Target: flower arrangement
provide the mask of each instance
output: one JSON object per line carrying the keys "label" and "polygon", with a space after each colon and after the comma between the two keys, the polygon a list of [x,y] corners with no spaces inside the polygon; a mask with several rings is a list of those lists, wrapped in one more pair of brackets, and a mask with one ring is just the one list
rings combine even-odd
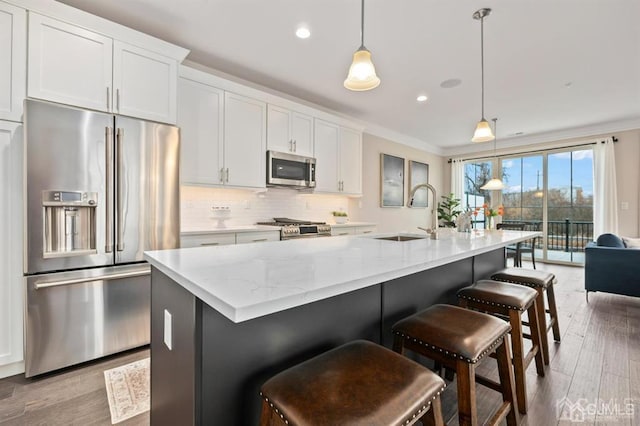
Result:
{"label": "flower arrangement", "polygon": [[485,217],[489,217],[502,216],[504,213],[504,208],[502,205],[498,206],[495,210],[493,208],[489,208],[488,204],[484,203],[482,207],[484,210]]}
{"label": "flower arrangement", "polygon": [[348,219],[348,216],[346,212],[342,211],[333,211],[330,213],[334,216],[335,223],[340,224],[346,223]]}

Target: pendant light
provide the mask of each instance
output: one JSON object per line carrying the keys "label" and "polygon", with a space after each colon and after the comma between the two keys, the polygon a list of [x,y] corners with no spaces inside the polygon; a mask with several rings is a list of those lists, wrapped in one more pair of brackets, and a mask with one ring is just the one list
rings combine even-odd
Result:
{"label": "pendant light", "polygon": [[[485,190],[501,190],[505,188],[504,183],[499,179],[494,170],[493,176],[495,176],[484,185],[479,188]],[[492,120],[494,124],[494,130],[496,137],[494,137],[494,161],[497,166],[497,158],[496,151],[497,129],[497,118],[493,118]]]}
{"label": "pendant light", "polygon": [[371,54],[368,49],[364,46],[364,0],[361,0],[361,44],[357,51],[353,54],[353,58],[352,63],[349,69],[348,75],[344,82],[344,87],[353,91],[364,91],[374,89],[380,84],[380,79],[376,76],[375,68],[371,60]]}
{"label": "pendant light", "polygon": [[480,20],[481,26],[481,90],[482,96],[481,100],[482,108],[482,117],[477,125],[471,142],[485,142],[494,140],[494,136],[492,133],[490,125],[484,117],[484,57],[483,26],[484,18],[490,14],[491,10],[490,8],[481,8],[473,14],[473,19]]}

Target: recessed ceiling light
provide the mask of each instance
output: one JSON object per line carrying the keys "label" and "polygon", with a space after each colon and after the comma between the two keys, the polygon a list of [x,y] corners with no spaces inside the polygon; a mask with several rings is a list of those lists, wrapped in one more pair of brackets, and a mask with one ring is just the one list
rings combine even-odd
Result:
{"label": "recessed ceiling light", "polygon": [[296,31],[296,35],[298,38],[305,39],[310,37],[311,33],[309,29],[308,28],[304,26],[299,26]]}
{"label": "recessed ceiling light", "polygon": [[426,102],[428,98],[426,95],[420,95],[415,99],[419,102]]}
{"label": "recessed ceiling light", "polygon": [[449,79],[442,82],[441,81],[440,87],[443,88],[453,88],[459,86],[462,82],[462,80],[457,78],[452,78],[454,79]]}
{"label": "recessed ceiling light", "polygon": [[568,82],[563,85],[567,88],[570,88],[572,86],[572,82]]}

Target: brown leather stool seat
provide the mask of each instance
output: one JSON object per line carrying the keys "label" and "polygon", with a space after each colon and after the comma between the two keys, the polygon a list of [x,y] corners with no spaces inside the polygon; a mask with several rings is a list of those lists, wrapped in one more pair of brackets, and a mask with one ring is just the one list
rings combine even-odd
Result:
{"label": "brown leather stool seat", "polygon": [[422,366],[388,349],[368,341],[358,340],[338,347],[279,373],[264,383],[261,389],[263,401],[261,425],[284,424],[305,425],[411,425],[421,419],[429,424],[443,425],[439,395],[445,387],[444,381],[434,373]]}
{"label": "brown leather stool seat", "polygon": [[[544,271],[519,268],[507,268],[492,274],[491,279],[499,281],[522,285],[533,288],[537,293],[536,308],[538,312],[538,317],[541,333],[541,340],[544,363],[548,366],[550,359],[548,339],[547,335],[550,328],[553,330],[553,336],[555,341],[560,342],[561,339],[553,285],[557,282],[554,274]],[[548,309],[545,308],[545,294],[546,292]],[[550,317],[548,323],[546,315],[548,313]]]}
{"label": "brown leather stool seat", "polygon": [[[448,305],[435,305],[397,322],[393,327],[394,339],[394,350],[400,353],[407,349],[431,359],[457,372],[458,414],[460,425],[478,425],[475,385],[476,381],[502,393],[503,403],[491,420],[492,425],[498,423],[506,416],[508,425],[517,424],[514,409],[515,398],[513,390],[513,376],[511,370],[511,358],[509,346],[505,338],[511,328],[509,324],[502,320],[486,314]],[[475,374],[475,365],[495,350],[497,357],[500,383],[496,383]]]}
{"label": "brown leather stool seat", "polygon": [[[526,369],[534,358],[538,375],[544,377],[544,369],[540,339],[540,332],[536,307],[537,292],[532,289],[519,285],[490,280],[480,280],[475,284],[458,291],[458,295],[460,306],[474,309],[508,318],[511,326],[511,336],[515,384],[519,411],[523,414],[527,414],[526,375]],[[524,335],[522,328],[522,314],[527,310],[531,335]],[[524,336],[532,339],[532,347],[526,355],[524,352]]]}

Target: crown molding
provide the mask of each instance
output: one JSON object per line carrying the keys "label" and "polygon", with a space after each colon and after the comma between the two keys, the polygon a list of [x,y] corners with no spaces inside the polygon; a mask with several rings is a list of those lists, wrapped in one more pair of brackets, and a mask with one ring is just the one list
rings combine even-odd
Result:
{"label": "crown molding", "polygon": [[[581,138],[591,138],[602,134],[640,129],[640,117],[631,118],[560,130],[502,139],[496,143],[497,149],[520,148],[524,148],[533,145],[563,141],[568,139]],[[473,155],[488,153],[493,150],[493,143],[481,143],[456,146],[444,150],[444,156],[453,157],[464,155],[475,154]]]}

